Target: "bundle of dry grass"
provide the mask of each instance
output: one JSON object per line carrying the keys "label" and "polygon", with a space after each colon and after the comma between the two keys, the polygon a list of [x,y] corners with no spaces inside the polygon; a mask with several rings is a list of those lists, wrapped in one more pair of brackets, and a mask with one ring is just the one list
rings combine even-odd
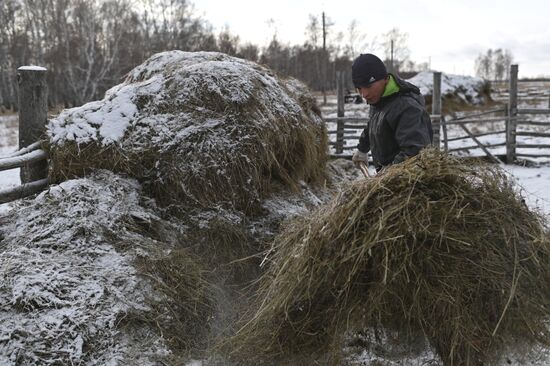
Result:
{"label": "bundle of dry grass", "polygon": [[406,334],[423,332],[446,365],[476,365],[490,358],[514,337],[548,343],[550,339],[547,322],[550,311],[550,244],[545,217],[528,209],[511,181],[499,167],[461,161],[437,152],[428,150],[404,163],[390,168],[373,179],[353,182],[332,201],[307,217],[292,221],[273,243],[268,272],[262,280],[262,289],[257,308],[234,338],[231,346],[235,355],[251,353],[267,356],[320,353],[334,346],[336,358],[344,333],[366,327],[381,327]]}
{"label": "bundle of dry grass", "polygon": [[228,202],[238,209],[250,212],[256,208],[260,198],[270,191],[272,180],[280,181],[295,189],[300,180],[315,182],[323,181],[327,147],[326,132],[314,100],[303,85],[294,80],[283,80],[276,77],[270,70],[251,62],[218,53],[171,51],[155,55],[129,73],[125,81],[107,92],[104,100],[90,103],[78,108],[66,110],[49,124],[51,167],[51,178],[55,181],[85,175],[97,167],[125,173],[138,179],[151,194],[165,205],[186,202],[198,206],[207,206],[219,202]]}
{"label": "bundle of dry grass", "polygon": [[162,297],[153,297],[146,299],[152,308],[151,312],[138,314],[130,319],[136,321],[147,323],[158,330],[164,339],[168,342],[175,357],[180,357],[184,359],[191,354],[200,354],[200,350],[206,348],[210,326],[208,322],[214,313],[214,294],[208,273],[198,259],[185,249],[178,249],[162,254],[138,258],[135,263],[139,273],[149,279],[155,290],[154,294],[162,293]]}

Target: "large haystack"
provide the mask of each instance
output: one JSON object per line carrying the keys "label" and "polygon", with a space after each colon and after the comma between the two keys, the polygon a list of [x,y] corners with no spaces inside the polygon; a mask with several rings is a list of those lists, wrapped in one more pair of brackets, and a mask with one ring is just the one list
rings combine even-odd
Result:
{"label": "large haystack", "polygon": [[170,51],[155,55],[129,73],[125,81],[107,92],[105,99],[63,112],[49,123],[50,149],[52,166],[51,175],[55,181],[85,175],[94,168],[102,168],[136,177],[162,204],[185,203],[201,206],[226,202],[239,209],[251,212],[258,208],[259,199],[270,191],[274,180],[295,188],[300,180],[317,182],[323,179],[327,147],[326,133],[316,104],[303,85],[294,80],[280,80],[269,70],[254,63],[218,53]]}
{"label": "large haystack", "polygon": [[425,151],[419,156],[387,170],[373,179],[353,182],[330,203],[321,207],[306,217],[295,220],[275,239],[257,307],[234,339],[232,345],[234,354],[282,356],[321,354],[332,346],[340,351],[343,334],[366,327],[387,329],[407,337],[423,333],[446,365],[478,365],[494,356],[514,339],[549,343],[548,320],[550,313],[550,243],[546,218],[528,209],[513,184],[499,167],[464,162],[433,151]]}

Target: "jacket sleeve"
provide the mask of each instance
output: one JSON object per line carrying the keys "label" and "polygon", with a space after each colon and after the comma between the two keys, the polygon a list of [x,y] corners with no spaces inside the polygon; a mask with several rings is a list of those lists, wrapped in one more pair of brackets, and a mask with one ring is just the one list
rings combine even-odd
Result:
{"label": "jacket sleeve", "polygon": [[425,110],[414,106],[407,106],[398,117],[394,128],[396,140],[400,150],[393,160],[392,164],[396,164],[418,154],[422,148],[428,146],[432,143],[433,133],[431,126],[431,122],[428,115]]}
{"label": "jacket sleeve", "polygon": [[370,148],[370,143],[368,131],[368,127],[363,130],[363,131],[360,136],[359,140],[359,144],[357,145],[357,149],[362,152],[365,153],[369,152]]}

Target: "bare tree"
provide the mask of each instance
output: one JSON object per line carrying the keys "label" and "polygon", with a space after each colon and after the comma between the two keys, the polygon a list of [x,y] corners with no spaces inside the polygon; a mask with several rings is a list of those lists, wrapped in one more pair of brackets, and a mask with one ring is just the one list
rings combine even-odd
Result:
{"label": "bare tree", "polygon": [[382,35],[382,45],[386,64],[390,70],[397,73],[410,58],[410,51],[407,44],[408,40],[408,34],[399,30],[398,28],[394,28]]}
{"label": "bare tree", "polygon": [[346,46],[347,52],[346,52],[353,60],[357,57],[365,47],[366,34],[359,29],[359,25],[358,21],[354,19],[349,24],[347,30],[347,42]]}
{"label": "bare tree", "polygon": [[506,71],[506,65],[504,57],[504,53],[502,49],[500,48],[494,51],[494,65],[493,69],[494,73],[493,76],[494,80],[499,81],[501,81],[505,79]]}
{"label": "bare tree", "polygon": [[255,62],[259,60],[259,47],[251,43],[248,43],[243,46],[239,47],[238,56],[245,59]]}
{"label": "bare tree", "polygon": [[499,49],[494,50],[489,48],[485,53],[480,53],[476,59],[475,64],[476,75],[485,79],[500,81],[507,79],[508,71],[513,60],[513,55],[508,49]]}
{"label": "bare tree", "polygon": [[236,55],[239,45],[239,37],[231,34],[229,27],[225,26],[218,36],[218,51],[231,55]]}
{"label": "bare tree", "polygon": [[306,38],[306,42],[315,48],[318,47],[320,40],[322,40],[322,27],[318,17],[314,15],[310,14],[308,22],[305,31]]}

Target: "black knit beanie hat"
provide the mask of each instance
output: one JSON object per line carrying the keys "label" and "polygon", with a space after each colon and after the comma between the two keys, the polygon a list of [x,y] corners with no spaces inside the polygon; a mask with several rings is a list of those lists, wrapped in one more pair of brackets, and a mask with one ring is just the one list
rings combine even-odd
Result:
{"label": "black knit beanie hat", "polygon": [[372,54],[362,54],[354,60],[352,67],[352,78],[354,85],[356,88],[368,86],[369,85],[376,81],[384,79],[388,75],[387,70],[383,62],[376,56]]}

